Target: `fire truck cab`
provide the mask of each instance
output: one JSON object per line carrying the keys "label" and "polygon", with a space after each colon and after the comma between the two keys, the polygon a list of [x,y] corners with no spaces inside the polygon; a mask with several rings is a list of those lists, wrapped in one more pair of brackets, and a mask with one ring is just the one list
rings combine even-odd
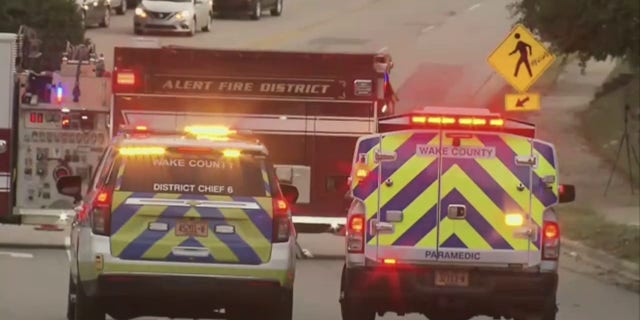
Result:
{"label": "fire truck cab", "polygon": [[96,53],[94,45],[86,44],[75,46],[68,44],[59,71],[38,73],[28,70],[15,70],[16,54],[20,46],[17,35],[3,35],[0,39],[0,75],[0,88],[8,88],[0,105],[0,167],[0,220],[26,224],[53,225],[66,223],[69,217],[74,215],[72,200],[56,191],[56,182],[60,177],[68,175],[80,175],[88,181],[109,139],[108,125],[109,121],[111,81],[105,71],[103,58]]}

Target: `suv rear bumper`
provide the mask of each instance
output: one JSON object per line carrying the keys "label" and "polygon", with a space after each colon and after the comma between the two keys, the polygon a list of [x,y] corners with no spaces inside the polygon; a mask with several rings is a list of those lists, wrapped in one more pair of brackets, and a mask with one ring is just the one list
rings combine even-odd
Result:
{"label": "suv rear bumper", "polygon": [[394,269],[382,267],[377,269],[367,268],[346,269],[345,280],[346,295],[350,301],[369,306],[376,306],[376,311],[415,312],[428,313],[434,309],[451,308],[458,310],[467,310],[471,313],[498,314],[504,314],[505,309],[520,309],[538,308],[551,298],[555,297],[559,277],[554,273],[536,273],[509,271],[481,270],[469,270],[469,286],[463,288],[439,287],[435,285],[435,269],[420,268],[408,269]]}
{"label": "suv rear bumper", "polygon": [[177,297],[194,302],[200,300],[225,304],[246,300],[257,301],[263,300],[280,295],[285,290],[278,281],[245,279],[220,278],[196,276],[141,275],[126,275],[100,275],[97,280],[82,282],[83,289],[88,295],[103,300],[132,300],[149,301],[150,298],[162,300],[164,298],[175,300]]}

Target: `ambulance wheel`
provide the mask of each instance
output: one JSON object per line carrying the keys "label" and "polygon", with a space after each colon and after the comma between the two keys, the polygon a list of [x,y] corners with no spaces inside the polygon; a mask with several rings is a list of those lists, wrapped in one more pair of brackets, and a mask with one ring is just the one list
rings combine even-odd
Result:
{"label": "ambulance wheel", "polygon": [[343,267],[340,289],[340,303],[342,320],[375,320],[376,316],[376,312],[372,310],[368,309],[368,305],[365,303],[360,303],[352,300],[349,296],[349,285],[346,276],[346,267]]}
{"label": "ambulance wheel", "polygon": [[101,307],[96,299],[88,296],[85,294],[81,284],[78,283],[76,287],[75,317],[75,320],[105,320],[106,313],[101,309]]}
{"label": "ambulance wheel", "polygon": [[520,318],[516,318],[516,320],[556,320],[556,315],[558,310],[555,296],[551,297],[545,303],[540,309],[530,313]]}
{"label": "ambulance wheel", "polygon": [[262,11],[261,0],[256,0],[255,3],[253,10],[253,12],[251,15],[251,19],[255,20],[259,20],[260,19],[262,15]]}
{"label": "ambulance wheel", "polygon": [[287,290],[282,295],[281,299],[271,306],[271,308],[268,313],[266,319],[271,320],[293,320],[293,290]]}
{"label": "ambulance wheel", "polygon": [[76,291],[76,287],[72,280],[70,275],[69,279],[68,292],[67,313],[67,320],[74,320],[75,316],[75,302],[73,301],[75,298]]}

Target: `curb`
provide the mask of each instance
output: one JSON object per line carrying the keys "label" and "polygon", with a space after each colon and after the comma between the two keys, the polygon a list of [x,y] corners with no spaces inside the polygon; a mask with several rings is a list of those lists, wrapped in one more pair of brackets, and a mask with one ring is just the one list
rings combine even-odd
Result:
{"label": "curb", "polygon": [[640,265],[614,257],[603,251],[586,246],[579,242],[565,238],[561,238],[561,246],[567,255],[598,269],[598,274],[601,275],[613,276],[613,281],[634,291],[640,292]]}
{"label": "curb", "polygon": [[70,247],[63,244],[53,244],[35,243],[31,244],[19,243],[0,243],[0,249],[41,249],[54,250],[67,249]]}

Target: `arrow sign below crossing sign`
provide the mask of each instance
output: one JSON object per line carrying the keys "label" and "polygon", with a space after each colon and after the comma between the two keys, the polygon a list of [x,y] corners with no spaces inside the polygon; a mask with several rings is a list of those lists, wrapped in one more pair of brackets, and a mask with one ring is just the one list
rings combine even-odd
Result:
{"label": "arrow sign below crossing sign", "polygon": [[526,92],[548,69],[555,61],[555,56],[548,51],[543,44],[539,42],[529,30],[522,25],[518,24],[488,58],[488,62],[496,72],[500,74],[513,88],[520,92]]}
{"label": "arrow sign below crossing sign", "polygon": [[539,111],[541,107],[540,102],[540,95],[536,93],[523,93],[521,94],[509,94],[505,95],[505,110],[509,112],[522,112]]}

